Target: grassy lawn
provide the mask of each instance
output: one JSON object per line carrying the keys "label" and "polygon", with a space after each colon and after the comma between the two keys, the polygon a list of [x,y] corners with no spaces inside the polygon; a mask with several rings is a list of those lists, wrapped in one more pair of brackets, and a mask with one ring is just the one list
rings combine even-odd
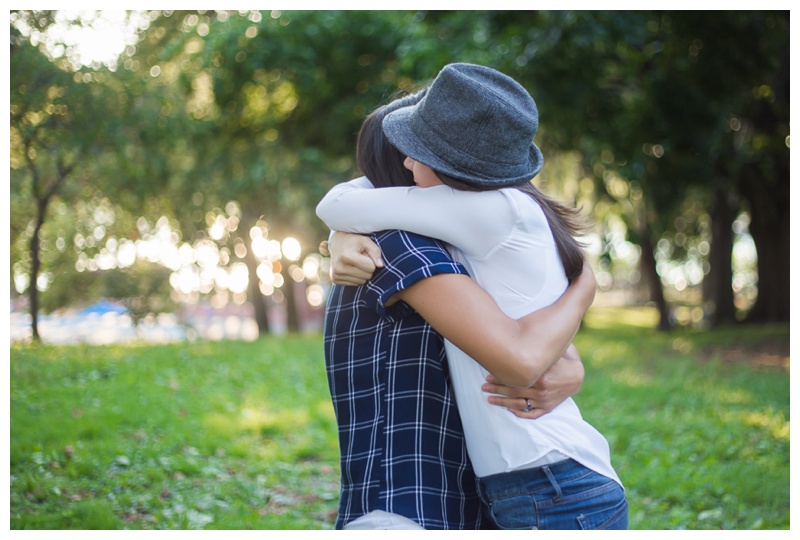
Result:
{"label": "grassy lawn", "polygon": [[335,422],[326,383],[319,338],[290,337],[252,342],[217,342],[138,347],[13,348],[11,356],[11,527],[46,529],[88,528],[173,529],[329,529],[334,521],[338,491],[338,448]]}
{"label": "grassy lawn", "polygon": [[[338,491],[338,454],[336,427],[326,384],[320,336],[269,337],[255,342],[209,342],[154,346],[62,347],[12,347],[10,370],[10,523],[12,529],[330,529],[334,524]],[[576,398],[585,417],[610,439],[613,462],[628,490],[632,529],[789,529],[789,326],[720,329],[712,332],[659,334],[651,328],[652,316],[647,311],[598,309],[590,314],[576,341],[587,367],[586,383]]]}

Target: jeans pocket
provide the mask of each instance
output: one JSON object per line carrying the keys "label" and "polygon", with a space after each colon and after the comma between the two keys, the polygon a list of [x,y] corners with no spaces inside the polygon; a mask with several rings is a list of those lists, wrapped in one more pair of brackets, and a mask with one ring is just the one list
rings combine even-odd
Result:
{"label": "jeans pocket", "polygon": [[[584,513],[577,518],[580,528],[584,530],[626,530],[628,527],[628,504],[621,487],[608,494],[605,507],[594,512]],[[614,505],[614,501],[609,499],[611,495],[619,496],[619,500]]]}
{"label": "jeans pocket", "polygon": [[526,493],[494,500],[489,505],[489,513],[492,520],[498,528],[505,530],[529,530],[537,528],[538,522],[536,508],[533,498]]}

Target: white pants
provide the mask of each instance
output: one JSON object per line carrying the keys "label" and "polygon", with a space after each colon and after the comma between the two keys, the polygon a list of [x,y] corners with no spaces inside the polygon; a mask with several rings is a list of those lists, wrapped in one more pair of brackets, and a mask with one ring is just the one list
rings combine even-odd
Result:
{"label": "white pants", "polygon": [[419,524],[403,516],[379,510],[375,510],[350,522],[342,528],[345,530],[425,530]]}

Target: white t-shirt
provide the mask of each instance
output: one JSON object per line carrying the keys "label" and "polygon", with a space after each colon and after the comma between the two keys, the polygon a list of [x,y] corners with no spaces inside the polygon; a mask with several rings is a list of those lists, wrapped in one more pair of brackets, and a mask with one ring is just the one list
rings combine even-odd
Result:
{"label": "white t-shirt", "polygon": [[[401,229],[439,239],[447,243],[451,256],[466,267],[473,279],[484,288],[507,315],[516,319],[554,303],[567,288],[568,282],[547,220],[539,205],[528,195],[514,188],[476,192],[456,190],[447,186],[373,189],[368,179],[362,177],[334,187],[317,206],[317,215],[333,230],[360,233],[391,229]],[[620,482],[611,464],[608,443],[596,429],[584,421],[576,404],[571,398],[543,417],[533,420],[519,418],[504,408],[489,404],[481,388],[488,372],[453,344],[445,340],[452,381],[469,453],[476,475],[480,477],[532,467],[570,457],[597,472]]]}

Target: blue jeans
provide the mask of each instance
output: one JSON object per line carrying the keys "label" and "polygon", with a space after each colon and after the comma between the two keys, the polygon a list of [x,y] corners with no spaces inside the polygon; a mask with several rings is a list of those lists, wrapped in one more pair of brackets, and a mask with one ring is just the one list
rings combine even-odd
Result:
{"label": "blue jeans", "polygon": [[574,460],[568,459],[557,463],[536,468],[493,475],[479,479],[479,492],[487,514],[498,528],[512,530],[628,529],[628,507],[623,488],[618,483],[585,467]]}

